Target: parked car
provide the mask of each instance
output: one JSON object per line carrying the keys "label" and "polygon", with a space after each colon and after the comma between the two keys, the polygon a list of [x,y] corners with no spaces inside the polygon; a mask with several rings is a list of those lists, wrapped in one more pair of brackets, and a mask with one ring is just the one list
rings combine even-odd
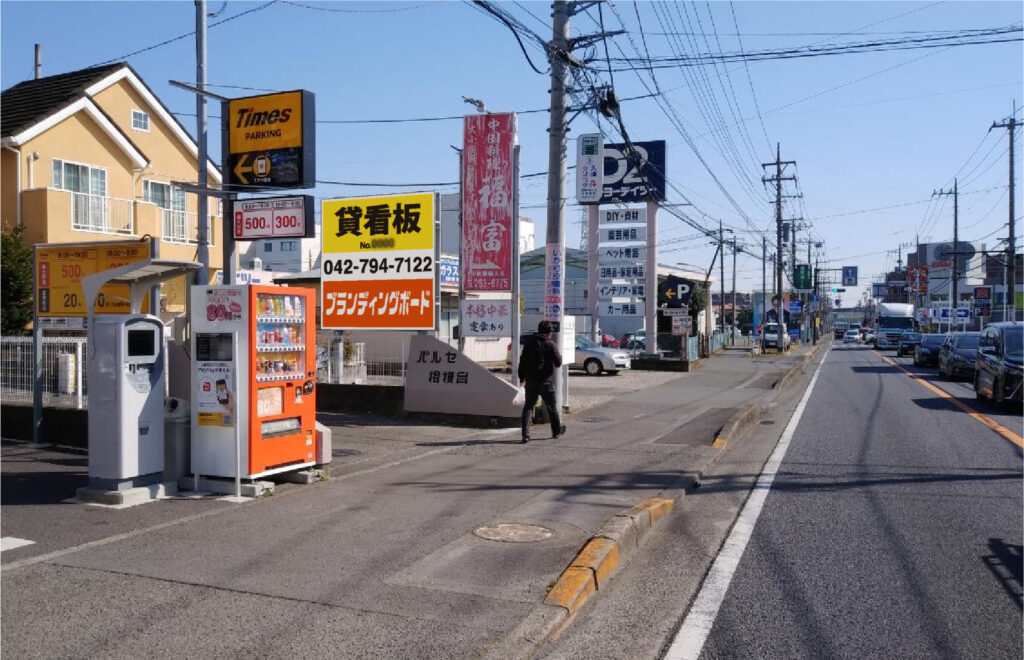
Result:
{"label": "parked car", "polygon": [[954,379],[959,376],[968,376],[973,380],[976,360],[980,337],[980,332],[955,332],[950,334],[940,348],[938,360],[938,369],[940,377]]}
{"label": "parked car", "polygon": [[602,346],[608,348],[620,348],[620,341],[611,334],[604,333],[602,336]]}
{"label": "parked car", "polygon": [[769,348],[773,348],[777,350],[784,350],[789,346],[790,338],[788,334],[784,331],[784,327],[777,323],[766,323],[763,327],[762,338],[761,336],[762,346],[762,350]]}
{"label": "parked car", "polygon": [[[612,375],[623,369],[629,369],[631,365],[631,360],[627,352],[620,349],[605,348],[598,345],[585,335],[577,333],[576,340],[575,361],[567,366],[571,369],[581,369],[592,375],[598,375],[604,371],[608,371]],[[520,334],[520,347],[524,345],[535,335],[534,331]],[[506,365],[512,368],[511,343],[507,345]]]}
{"label": "parked car", "polygon": [[846,332],[843,337],[843,344],[854,343],[858,343],[860,340],[860,335],[859,330],[851,329]]}
{"label": "parked car", "polygon": [[991,399],[999,405],[1010,400],[1020,404],[1024,399],[1024,333],[1024,324],[1017,322],[1003,322],[988,325],[981,333],[975,367],[975,390],[977,399]]}
{"label": "parked car", "polygon": [[631,351],[646,351],[646,332],[643,328],[634,332],[624,334],[620,341],[619,347]]}
{"label": "parked car", "polygon": [[896,355],[901,358],[904,354],[913,354],[917,346],[921,344],[922,336],[920,333],[909,331],[905,331],[901,336],[897,345]]}
{"label": "parked car", "polygon": [[575,360],[569,367],[575,369],[583,369],[588,375],[600,375],[604,370],[613,375],[624,369],[629,369],[631,365],[630,357],[625,351],[618,349],[605,348],[598,345],[585,335],[577,334],[575,340]]}
{"label": "parked car", "polygon": [[923,334],[921,342],[914,350],[914,364],[920,366],[925,366],[937,364],[938,360],[939,351],[947,336],[944,332],[943,334]]}

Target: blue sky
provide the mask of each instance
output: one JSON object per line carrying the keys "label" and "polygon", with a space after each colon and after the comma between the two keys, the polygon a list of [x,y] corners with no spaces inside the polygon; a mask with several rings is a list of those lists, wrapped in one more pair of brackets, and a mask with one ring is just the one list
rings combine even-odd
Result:
{"label": "blue sky", "polygon": [[[761,163],[773,160],[777,142],[783,159],[795,161],[801,199],[788,200],[786,214],[802,217],[812,226],[800,232],[822,242],[827,267],[859,265],[862,284],[894,265],[900,244],[952,239],[952,203],[931,196],[959,176],[961,239],[984,239],[991,248],[1007,231],[1007,130],[988,131],[1024,103],[1024,49],[1020,40],[1007,43],[758,61],[654,70],[608,70],[603,42],[575,54],[594,56],[589,78],[598,84],[613,82],[619,99],[661,91],[660,97],[622,102],[622,117],[632,140],[667,140],[668,203],[693,203],[676,208],[699,226],[716,229],[720,220],[758,255],[763,230],[773,230],[772,194],[761,184]],[[240,97],[261,90],[309,89],[317,96],[317,179],[323,181],[404,184],[450,183],[458,180],[456,146],[461,146],[461,120],[390,123],[327,123],[333,121],[454,117],[473,112],[461,96],[483,99],[491,111],[518,111],[523,175],[547,171],[547,112],[548,101],[549,77],[535,73],[509,28],[471,4],[462,2],[221,2],[209,1],[208,79],[217,93]],[[926,33],[1016,26],[1020,36],[1021,2],[712,2],[614,2],[591,8],[570,20],[572,37],[619,29],[628,32],[606,40],[611,58],[652,56],[734,53],[924,37]],[[193,2],[4,2],[0,3],[0,83],[6,88],[33,75],[33,44],[41,43],[44,76],[113,61],[128,60],[189,130],[195,127],[193,96],[166,83],[196,78],[193,36],[133,54],[194,30]],[[662,212],[661,262],[708,266],[713,250],[694,228]],[[551,39],[550,2],[501,2],[500,7],[543,40]],[[538,245],[545,237],[547,180],[539,175],[521,180],[521,213],[537,222]],[[457,186],[371,187],[319,184],[313,194],[328,198],[425,189],[455,192]],[[602,130],[619,142],[618,128],[585,112],[572,123],[570,136]],[[760,286],[760,261],[741,253],[738,262],[740,291]],[[581,211],[571,198],[567,214],[567,243],[579,243]],[[528,32],[521,36],[532,65],[547,72],[545,56]],[[1024,148],[1017,133],[1017,180]],[[848,304],[859,296],[863,286],[842,296]],[[219,135],[212,131],[211,153],[219,153]],[[1024,207],[1017,185],[1017,214]]]}

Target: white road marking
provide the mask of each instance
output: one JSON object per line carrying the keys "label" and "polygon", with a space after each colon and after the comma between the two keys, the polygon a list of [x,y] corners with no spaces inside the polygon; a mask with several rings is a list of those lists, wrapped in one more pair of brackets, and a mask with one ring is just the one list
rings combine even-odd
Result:
{"label": "white road marking", "polygon": [[14,549],[25,546],[34,544],[34,541],[12,537],[2,537],[0,540],[0,552]]}
{"label": "white road marking", "polygon": [[752,534],[775,477],[780,467],[816,382],[822,366],[828,355],[826,351],[778,444],[765,466],[722,548],[712,566],[681,627],[664,657],[665,660],[697,660],[711,631],[730,584]]}

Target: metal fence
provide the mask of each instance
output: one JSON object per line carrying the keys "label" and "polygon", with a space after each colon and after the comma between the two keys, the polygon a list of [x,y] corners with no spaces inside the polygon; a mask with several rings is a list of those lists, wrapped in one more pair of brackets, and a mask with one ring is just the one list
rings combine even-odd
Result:
{"label": "metal fence", "polygon": [[[42,375],[43,405],[53,407],[86,408],[88,403],[86,370],[84,360],[86,356],[86,337],[44,337],[42,343],[43,354]],[[33,337],[0,337],[0,398],[4,403],[33,404],[34,358]]]}
{"label": "metal fence", "polygon": [[726,333],[719,331],[715,331],[711,336],[709,350],[712,354],[724,348],[728,340],[728,336]]}
{"label": "metal fence", "polygon": [[405,342],[368,347],[365,343],[349,341],[340,332],[322,331],[318,333],[317,346],[317,382],[333,384],[363,384],[400,386],[404,385],[407,365],[407,346]]}

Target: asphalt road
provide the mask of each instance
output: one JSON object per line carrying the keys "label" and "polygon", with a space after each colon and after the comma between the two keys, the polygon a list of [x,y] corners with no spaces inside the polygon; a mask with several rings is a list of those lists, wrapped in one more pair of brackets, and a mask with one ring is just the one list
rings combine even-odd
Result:
{"label": "asphalt road", "polygon": [[[892,658],[958,657],[1021,658],[1022,449],[864,347],[836,347],[828,354],[701,653],[702,658],[808,658],[863,657]],[[976,405],[969,385],[942,383],[940,388],[993,417],[1020,437],[1021,413],[996,411],[985,404]],[[934,370],[918,370],[903,359],[896,362],[931,379]]]}

